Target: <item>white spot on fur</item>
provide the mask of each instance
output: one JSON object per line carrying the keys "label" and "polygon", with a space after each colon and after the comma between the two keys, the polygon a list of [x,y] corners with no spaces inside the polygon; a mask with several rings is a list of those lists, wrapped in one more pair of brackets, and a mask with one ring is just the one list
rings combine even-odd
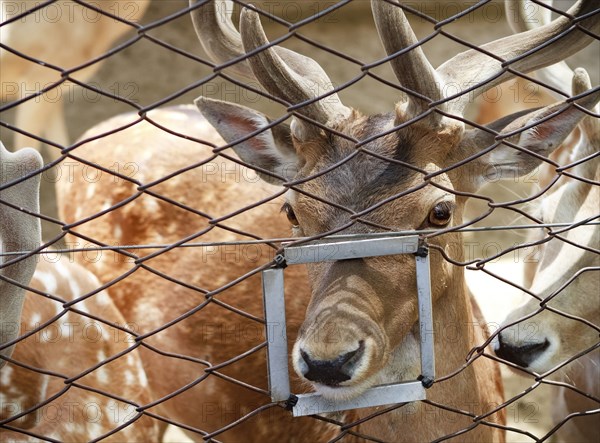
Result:
{"label": "white spot on fur", "polygon": [[7,365],[0,370],[0,384],[7,386],[11,384],[12,379],[13,369],[12,367]]}
{"label": "white spot on fur", "polygon": [[103,350],[99,350],[97,353],[98,362],[101,362],[105,360],[106,359],[106,355]]}
{"label": "white spot on fur", "polygon": [[67,279],[71,277],[71,274],[68,268],[60,261],[56,261],[55,265],[55,269],[62,277],[67,278]]}
{"label": "white spot on fur", "polygon": [[48,386],[50,380],[50,376],[46,375],[43,375],[42,381],[39,392],[38,392],[40,400],[42,400],[46,398],[46,394]]}
{"label": "white spot on fur", "polygon": [[87,188],[86,193],[86,199],[90,199],[95,193],[96,184],[94,183],[93,183]]}
{"label": "white spot on fur", "polygon": [[38,313],[36,312],[32,314],[30,319],[29,322],[30,326],[33,326],[31,327],[38,325],[41,321],[41,315]]}
{"label": "white spot on fur", "polygon": [[148,382],[146,374],[140,362],[138,361],[137,365],[138,369],[138,384],[145,388],[146,387],[148,386]]}
{"label": "white spot on fur", "polygon": [[96,370],[96,376],[99,382],[103,384],[108,384],[110,379],[109,374],[104,365]]}
{"label": "white spot on fur", "polygon": [[56,291],[58,285],[55,276],[47,272],[37,271],[34,276],[41,282],[44,287],[45,292],[52,293]]}
{"label": "white spot on fur", "polygon": [[[81,289],[79,285],[73,277],[68,280],[68,284],[71,292],[73,296],[73,298],[78,298],[81,294]],[[79,309],[85,309],[84,307],[84,303],[83,301],[79,303],[77,305],[82,307]]]}
{"label": "white spot on fur", "polygon": [[135,384],[135,377],[132,371],[128,370],[127,369],[124,373],[125,381],[126,385],[131,386]]}
{"label": "white spot on fur", "polygon": [[105,291],[101,291],[95,296],[95,300],[98,304],[102,306],[106,306],[110,304],[110,298],[106,292]]}
{"label": "white spot on fur", "polygon": [[147,198],[145,199],[144,200],[144,207],[147,211],[152,212],[156,212],[161,208],[155,198]]}
{"label": "white spot on fur", "polygon": [[132,366],[136,363],[135,362],[133,355],[130,353],[129,352],[126,356],[126,363],[128,366]]}
{"label": "white spot on fur", "polygon": [[101,323],[95,323],[98,324],[101,330],[102,336],[102,340],[106,342],[110,339],[110,335],[105,325],[99,324]]}
{"label": "white spot on fur", "polygon": [[90,423],[89,426],[90,435],[93,437],[98,437],[103,434],[103,429],[101,425],[97,423]]}
{"label": "white spot on fur", "polygon": [[122,229],[120,225],[116,224],[113,229],[113,235],[116,239],[120,239],[122,236]]}
{"label": "white spot on fur", "polygon": [[156,306],[152,303],[145,302],[141,302],[135,306],[134,316],[131,318],[146,318],[149,322],[162,321],[165,314],[163,310]]}
{"label": "white spot on fur", "polygon": [[101,211],[104,211],[110,208],[112,205],[110,200],[106,200],[102,205],[101,207]]}
{"label": "white spot on fur", "polygon": [[177,223],[170,223],[166,228],[166,232],[169,234],[176,234],[180,228],[180,225]]}

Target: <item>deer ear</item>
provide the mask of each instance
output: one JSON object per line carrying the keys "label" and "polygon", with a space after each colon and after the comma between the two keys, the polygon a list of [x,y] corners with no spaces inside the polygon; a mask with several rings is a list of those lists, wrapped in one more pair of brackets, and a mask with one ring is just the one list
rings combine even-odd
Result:
{"label": "deer ear", "polygon": [[[564,101],[531,111],[522,111],[500,119],[486,126],[491,132],[478,129],[469,131],[466,137],[472,154],[495,144],[497,139],[508,136],[506,140],[520,147],[542,156],[546,157],[559,147],[582,119],[588,115],[572,103]],[[512,178],[525,175],[530,172],[543,161],[537,157],[503,143],[497,146],[489,153],[479,159],[481,170],[494,171],[494,175],[506,178]],[[585,109],[592,109],[600,99],[600,89],[580,99],[576,102]]]}
{"label": "deer ear", "polygon": [[[195,102],[196,106],[208,121],[219,133],[227,143],[235,143],[232,147],[241,160],[248,164],[257,168],[257,172],[262,179],[272,184],[281,185],[283,181],[287,181],[293,178],[297,172],[298,159],[291,138],[289,125],[279,124],[269,129],[263,129],[268,127],[270,121],[264,114],[237,104],[200,97]],[[254,133],[257,135],[244,139]],[[266,173],[260,170],[269,171]]]}

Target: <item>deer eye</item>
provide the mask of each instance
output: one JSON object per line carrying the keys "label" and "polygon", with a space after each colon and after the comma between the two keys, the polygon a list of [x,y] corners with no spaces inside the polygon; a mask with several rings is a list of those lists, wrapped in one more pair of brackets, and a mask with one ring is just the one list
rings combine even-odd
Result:
{"label": "deer eye", "polygon": [[297,219],[293,209],[290,204],[286,202],[287,203],[284,203],[282,207],[282,211],[285,212],[289,222],[291,223],[292,227],[297,228],[299,227],[299,223]]}
{"label": "deer eye", "polygon": [[429,224],[440,226],[444,226],[448,224],[452,216],[454,208],[454,203],[447,201],[442,201],[444,202],[437,203],[430,212],[428,218]]}

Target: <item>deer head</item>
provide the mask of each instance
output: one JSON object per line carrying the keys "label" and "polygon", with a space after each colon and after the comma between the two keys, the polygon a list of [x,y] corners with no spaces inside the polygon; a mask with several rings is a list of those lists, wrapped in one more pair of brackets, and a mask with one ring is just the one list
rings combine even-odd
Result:
{"label": "deer head", "polygon": [[[531,282],[527,282],[530,293],[534,294],[531,300],[510,313],[504,323],[507,327],[501,331],[495,344],[495,351],[501,357],[514,363],[540,373],[546,372],[598,343],[598,324],[600,320],[600,300],[598,296],[600,261],[600,228],[596,225],[584,226],[567,230],[539,245],[538,261],[527,264]],[[544,195],[544,199],[535,206],[535,217],[545,223],[576,223],[597,217],[600,194],[596,183],[600,180],[599,160],[597,155],[600,150],[600,118],[593,116],[588,116],[580,122],[578,138],[571,144],[566,144],[570,155],[566,162],[575,165],[565,171],[572,177],[562,176]],[[567,84],[571,84],[572,97],[579,96],[592,88],[589,76],[585,70],[580,68],[573,70],[563,62],[541,70],[540,77],[558,89],[564,90]],[[516,24],[526,23],[524,2],[515,12]],[[550,9],[539,8],[540,13],[537,21],[544,24],[549,22]],[[543,241],[546,233],[540,230],[530,235],[529,242]],[[593,112],[598,115],[600,111],[597,105]],[[571,317],[577,317],[586,321],[577,320]]]}
{"label": "deer head", "polygon": [[[577,27],[596,32],[600,29],[599,15],[576,21],[571,17],[581,17],[594,9],[593,2],[580,1],[564,16],[546,26],[489,43],[480,50],[464,51],[434,70],[425,57],[400,5],[382,0],[371,1],[376,26],[401,89],[407,93],[408,100],[397,105],[392,113],[368,116],[343,105],[326,73],[312,59],[269,43],[253,8],[242,9],[239,34],[232,23],[225,2],[212,2],[193,10],[196,31],[207,52],[220,64],[239,57],[241,61],[229,66],[242,76],[256,78],[268,93],[290,106],[291,125],[273,124],[263,113],[234,104],[200,97],[195,104],[244,162],[255,168],[264,180],[289,188],[284,208],[295,235],[304,236],[401,230],[435,229],[428,242],[440,251],[463,246],[459,234],[447,231],[461,225],[464,202],[485,182],[486,170],[492,166],[498,173],[522,176],[537,166],[553,147],[557,146],[586,114],[581,109],[590,109],[599,100],[599,93],[529,112],[507,116],[483,128],[468,128],[463,121],[463,112],[473,96],[516,76],[555,63],[594,40]],[[417,373],[418,349],[413,343],[417,309],[414,259],[403,255],[313,264],[308,268],[313,294],[292,355],[296,372],[323,394],[332,398],[348,398],[359,394],[374,384]],[[459,323],[469,318],[462,271],[436,253],[431,256],[433,308]],[[461,93],[449,96],[445,85],[461,85]],[[551,45],[542,45],[554,37],[559,39]],[[243,54],[253,54],[243,61]]]}
{"label": "deer head", "polygon": [[[39,192],[40,174],[18,181],[42,167],[42,157],[33,149],[23,149],[13,153],[8,152],[2,143],[0,143],[0,249],[2,253],[25,251],[37,248],[41,241],[41,228],[40,219],[28,213],[39,213]],[[25,290],[11,282],[26,286],[32,278],[36,265],[35,255],[27,256],[14,256],[0,257],[0,345],[9,342],[18,337],[21,312],[24,302]],[[0,351],[2,356],[11,357],[14,347],[10,346]],[[0,367],[6,363],[5,359],[0,359]]]}

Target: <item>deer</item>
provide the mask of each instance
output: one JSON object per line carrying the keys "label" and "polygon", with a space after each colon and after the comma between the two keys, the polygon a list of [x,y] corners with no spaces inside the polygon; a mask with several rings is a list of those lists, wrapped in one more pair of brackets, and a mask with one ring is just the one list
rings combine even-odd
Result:
{"label": "deer", "polygon": [[[492,166],[501,173],[523,175],[536,168],[569,134],[599,99],[597,92],[537,109],[506,116],[484,127],[467,128],[461,116],[474,96],[517,75],[543,68],[588,45],[599,26],[591,2],[580,1],[550,25],[485,44],[481,50],[469,49],[434,69],[421,50],[399,3],[373,0],[373,16],[389,62],[405,94],[391,113],[367,116],[342,104],[330,79],[313,59],[268,42],[254,7],[242,8],[239,32],[231,21],[229,2],[191,2],[192,20],[203,48],[217,67],[258,82],[269,94],[289,107],[290,125],[234,103],[201,98],[195,102],[200,112],[187,106],[154,109],[142,117],[133,113],[118,116],[89,129],[69,156],[105,171],[109,164],[136,164],[127,174],[107,175],[88,187],[82,178],[57,183],[59,213],[72,237],[124,247],[94,263],[83,263],[105,282],[118,280],[108,291],[125,318],[139,324],[144,362],[159,410],[194,439],[281,441],[298,434],[300,441],[321,441],[341,437],[387,441],[422,441],[453,437],[475,441],[504,441],[501,380],[498,365],[481,350],[466,362],[465,357],[487,340],[483,321],[466,287],[460,264],[462,240],[456,228],[472,222],[461,218],[465,203],[485,181],[485,169]],[[428,400],[387,411],[374,408],[350,411],[325,419],[291,418],[268,401],[264,355],[255,351],[265,342],[258,323],[262,312],[257,271],[273,263],[273,249],[264,245],[245,255],[242,246],[228,250],[221,242],[285,237],[284,213],[295,237],[319,237],[335,233],[358,234],[404,230],[434,230],[425,237],[430,247],[437,379],[427,392]],[[306,265],[286,270],[287,299],[286,310],[291,358],[296,374],[291,386],[295,393],[312,389],[333,401],[357,397],[374,385],[417,377],[419,357],[414,258],[391,256]],[[199,237],[202,242],[197,248],[176,248]],[[447,95],[449,85],[461,85],[459,94]],[[134,250],[132,245],[151,245],[153,252]],[[469,174],[450,170],[469,164]],[[232,147],[236,157],[224,150]]]}
{"label": "deer", "polygon": [[42,440],[74,442],[89,441],[108,435],[107,441],[157,441],[160,427],[158,421],[140,414],[135,408],[149,403],[146,375],[140,358],[134,349],[127,353],[133,342],[126,322],[105,291],[97,291],[101,284],[90,271],[54,252],[39,254],[30,253],[40,249],[39,192],[40,175],[31,175],[43,165],[38,151],[28,148],[11,153],[0,143],[0,165],[2,169],[0,200],[0,236],[3,255],[0,270],[1,333],[0,342],[0,441],[7,442]]}
{"label": "deer", "polygon": [[[92,79],[102,65],[103,58],[98,59],[132,28],[127,22],[138,22],[149,6],[151,0],[136,0],[130,2],[104,1],[86,5],[69,1],[53,3],[39,9],[39,2],[31,1],[14,2],[6,1],[0,2],[2,28],[0,43],[17,52],[0,47],[0,59],[3,80],[0,97],[1,101],[16,101],[15,127],[21,130],[15,132],[13,144],[16,148],[30,146],[40,150],[45,139],[52,143],[47,150],[48,158],[53,162],[60,157],[61,149],[69,145],[70,139],[64,113],[65,97],[71,96],[75,84],[84,84]],[[61,83],[61,74],[79,66],[83,67],[69,73],[68,79],[76,82]],[[42,60],[43,64],[36,63],[26,57]],[[35,136],[30,138],[23,130]]]}
{"label": "deer", "polygon": [[[570,385],[559,389],[559,399],[553,406],[553,416],[558,424],[571,413],[597,409],[600,396],[597,382],[599,374],[600,356],[598,349],[598,325],[600,321],[600,303],[598,296],[600,261],[599,254],[599,231],[597,225],[583,225],[570,229],[554,228],[550,238],[540,231],[530,234],[526,244],[539,244],[539,256],[535,263],[526,264],[525,271],[527,292],[532,298],[511,312],[504,321],[495,343],[495,351],[498,356],[534,373],[548,375],[558,372]],[[579,139],[574,149],[573,167],[565,169],[570,176],[561,176],[535,209],[535,217],[545,223],[571,223],[575,225],[586,220],[592,221],[597,217],[600,198],[598,187],[599,171],[597,153],[600,148],[600,125],[597,117],[589,116],[580,123]],[[584,414],[584,418],[575,416],[560,429],[561,441],[594,441],[597,436],[597,420]],[[575,70],[573,81],[573,95],[581,94],[590,84],[586,71]],[[579,353],[583,354],[570,362]],[[583,390],[587,395],[579,394]]]}
{"label": "deer", "polygon": [[[583,225],[572,229],[552,228],[553,233],[548,236],[540,230],[532,231],[525,244],[537,244],[539,249],[538,261],[525,264],[524,275],[529,300],[512,311],[504,321],[494,342],[494,349],[498,356],[516,365],[518,373],[525,375],[524,371],[545,375],[557,374],[564,384],[558,386],[557,400],[552,404],[552,415],[556,425],[550,432],[555,432],[560,441],[571,442],[596,441],[598,429],[597,420],[588,412],[598,409],[600,390],[597,381],[600,376],[600,353],[598,349],[598,326],[600,322],[600,301],[598,297],[600,258],[598,253],[600,233],[597,225]],[[552,153],[560,166],[544,165],[546,181],[540,185],[548,188],[542,200],[533,203],[535,218],[545,223],[570,223],[574,225],[597,217],[600,198],[598,183],[600,176],[597,154],[600,149],[600,110],[597,105],[591,114],[582,120],[570,139]],[[571,78],[573,97],[592,89],[588,73],[580,68],[573,70],[564,62],[542,69],[540,77],[563,93],[566,85]],[[547,24],[550,20],[550,9],[539,8],[537,23]],[[525,2],[517,10],[517,23],[534,25],[524,19]]]}

